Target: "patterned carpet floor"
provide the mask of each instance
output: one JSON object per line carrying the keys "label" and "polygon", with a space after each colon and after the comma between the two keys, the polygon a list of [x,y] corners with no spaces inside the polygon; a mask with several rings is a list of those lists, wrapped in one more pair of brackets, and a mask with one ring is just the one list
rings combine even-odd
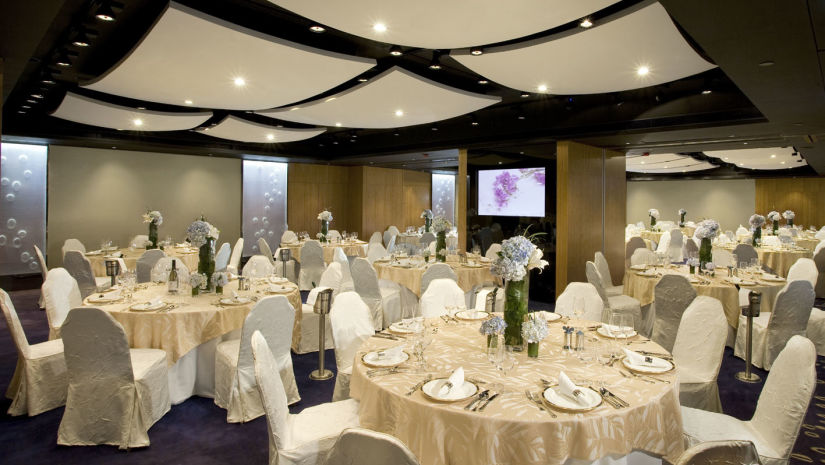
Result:
{"label": "patterned carpet floor", "polygon": [[[244,424],[226,424],[226,412],[215,405],[211,399],[194,397],[173,408],[149,430],[151,447],[122,452],[111,446],[83,447],[65,447],[56,445],[56,433],[63,411],[63,407],[32,417],[12,417],[6,414],[10,401],[4,397],[0,402],[0,463],[33,465],[46,464],[85,465],[101,463],[117,465],[121,464],[210,465],[238,463],[268,464],[268,446],[266,422],[263,417]],[[815,463],[825,465],[825,356],[817,359],[818,384],[792,456],[791,464]],[[748,419],[753,413],[762,384],[749,385],[736,381],[733,375],[744,368],[744,361],[734,357],[731,349],[726,349],[719,377],[720,394],[725,413],[740,419]],[[308,380],[308,374],[317,367],[317,354],[293,355],[294,370],[302,400],[289,409],[294,413],[331,399],[335,379],[320,382]],[[45,313],[37,308],[38,290],[12,292],[11,295],[30,343],[43,342],[48,335]],[[4,320],[0,318],[0,392],[5,393],[15,367],[17,354]],[[334,354],[330,349],[326,354],[326,367],[334,371]],[[531,308],[552,310],[552,304],[531,303]],[[819,299],[816,306],[825,309],[825,301]],[[766,373],[756,370],[764,379]]]}

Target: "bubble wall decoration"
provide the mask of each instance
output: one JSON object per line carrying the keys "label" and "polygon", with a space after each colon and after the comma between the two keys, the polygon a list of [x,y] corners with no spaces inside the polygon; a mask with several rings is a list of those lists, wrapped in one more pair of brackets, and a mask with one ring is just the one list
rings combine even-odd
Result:
{"label": "bubble wall decoration", "polygon": [[28,274],[39,271],[39,264],[35,258],[33,249],[35,245],[46,253],[45,233],[46,215],[47,147],[40,145],[2,143],[0,161],[0,171],[3,175],[0,179],[0,226],[4,234],[0,235],[0,275],[21,274]]}
{"label": "bubble wall decoration", "polygon": [[17,222],[15,218],[9,218],[6,223],[8,229],[13,229],[17,226]]}
{"label": "bubble wall decoration", "polygon": [[432,209],[435,216],[443,216],[455,225],[455,175],[439,174],[432,174]]}
{"label": "bubble wall decoration", "polygon": [[244,256],[252,255],[257,252],[257,238],[262,237],[266,239],[271,249],[276,250],[280,245],[280,239],[286,227],[286,196],[282,190],[275,187],[285,185],[286,181],[288,165],[284,163],[263,162],[255,161],[243,161],[243,216]]}

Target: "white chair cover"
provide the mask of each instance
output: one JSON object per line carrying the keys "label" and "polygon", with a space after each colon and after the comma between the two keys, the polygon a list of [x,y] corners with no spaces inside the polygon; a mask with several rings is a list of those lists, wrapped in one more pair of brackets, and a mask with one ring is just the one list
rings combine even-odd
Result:
{"label": "white chair cover", "polygon": [[424,232],[419,239],[419,244],[424,245],[428,245],[432,242],[436,240],[436,237],[434,233],[430,232]]}
{"label": "white chair cover", "polygon": [[287,397],[281,378],[275,374],[279,371],[278,362],[271,352],[263,335],[257,332],[252,335],[251,344],[254,361],[254,370],[258,388],[266,416],[269,435],[269,465],[306,465],[319,464],[334,444],[335,439],[343,429],[359,426],[358,417],[358,402],[352,399],[319,405],[305,409],[300,414],[290,415],[287,404]]}
{"label": "white chair cover", "polygon": [[387,256],[387,250],[379,243],[370,243],[368,247],[367,254],[367,258],[370,264],[374,263],[376,260]]}
{"label": "white chair cover", "polygon": [[745,440],[727,440],[725,441],[711,441],[698,444],[690,448],[681,454],[674,465],[706,465],[710,464],[719,465],[762,465],[755,446],[751,441]]}
{"label": "white chair cover", "polygon": [[231,254],[228,266],[227,267],[227,271],[231,273],[236,275],[240,274],[240,262],[242,257],[244,245],[244,240],[241,236],[236,242]]}
{"label": "white chair cover", "polygon": [[655,252],[645,248],[639,248],[634,251],[630,261],[631,265],[647,264],[656,263],[656,256]]}
{"label": "white chair cover", "polygon": [[671,262],[682,262],[684,259],[683,254],[684,240],[684,236],[679,229],[674,229],[670,231],[671,238],[669,246],[667,252],[669,255]]}
{"label": "white chair cover", "polygon": [[301,249],[301,263],[298,282],[300,290],[307,290],[311,289],[320,282],[320,279],[325,269],[325,263],[323,255],[323,249],[319,242],[314,240],[311,240],[304,243]]}
{"label": "white chair cover", "polygon": [[[317,295],[323,290],[328,288],[333,290],[331,304],[333,304],[335,299],[340,291],[342,278],[341,265],[337,262],[332,262],[323,273],[318,286],[312,289],[307,296],[306,303],[302,304],[301,338],[298,348],[296,352],[300,354],[319,351],[319,319],[322,316],[314,311]],[[334,348],[334,342],[329,318],[325,316],[325,348],[330,349]]]}
{"label": "white chair cover", "polygon": [[425,318],[430,318],[439,317],[447,313],[445,306],[461,306],[465,305],[464,293],[453,279],[434,279],[429,285],[426,291],[421,297],[420,302],[420,313]]}
{"label": "white chair cover", "polygon": [[332,401],[348,399],[353,360],[360,345],[374,334],[373,322],[367,304],[354,292],[346,292],[339,295],[333,305],[329,315],[335,347],[335,355],[337,371]]}
{"label": "white chair cover", "polygon": [[419,463],[415,456],[401,440],[387,434],[360,428],[351,428],[342,432],[323,465],[350,465],[354,464],[363,465],[418,465]]}
{"label": "white chair cover", "polygon": [[643,325],[643,321],[641,311],[641,305],[638,300],[626,295],[608,296],[602,284],[603,281],[594,263],[589,260],[586,264],[586,275],[589,283],[595,287],[601,298],[605,308],[605,314],[609,315],[610,312],[616,312],[630,315],[633,319],[635,328],[640,329]]}
{"label": "white chair cover", "polygon": [[169,274],[171,270],[173,259],[175,262],[175,267],[178,274],[178,279],[179,283],[188,283],[189,279],[190,271],[182,260],[176,257],[165,256],[158,260],[152,269],[151,274],[152,282],[156,282],[167,283],[169,279]]}
{"label": "white chair cover", "polygon": [[576,305],[581,304],[584,309],[584,314],[581,318],[586,320],[607,322],[604,313],[604,304],[596,288],[589,283],[577,282],[571,282],[557,299],[555,307],[555,312],[561,315],[573,318],[579,318],[574,312]]}
{"label": "white chair cover", "polygon": [[815,251],[813,259],[816,265],[818,273],[818,278],[815,290],[817,297],[825,298],[825,241],[821,241],[818,245]]}
{"label": "white chair cover", "polygon": [[156,349],[130,349],[122,326],[103,310],[83,306],[70,312],[61,330],[68,373],[68,392],[65,410],[58,431],[58,445],[88,445],[103,444],[116,445],[123,449],[150,445],[148,429],[170,409],[166,352]]}
{"label": "white chair cover", "polygon": [[66,251],[64,258],[64,267],[77,282],[83,298],[96,292],[108,289],[111,285],[111,280],[107,277],[95,278],[89,261],[80,251]]}
{"label": "white chair cover", "polygon": [[0,305],[13,340],[17,349],[18,360],[14,375],[5,395],[12,400],[7,414],[14,416],[24,415],[33,416],[64,405],[66,400],[67,384],[66,365],[63,350],[63,342],[60,338],[33,345],[29,345],[19,318],[8,294],[0,288]]}
{"label": "white chair cover", "polygon": [[82,306],[82,297],[77,283],[73,277],[63,268],[58,267],[49,271],[46,280],[42,286],[41,290],[46,306],[46,314],[50,329],[49,334],[49,340],[60,339],[60,329],[68,314],[71,309]]}
{"label": "white chair cover", "polygon": [[817,267],[814,260],[806,258],[798,258],[789,269],[786,279],[787,283],[798,280],[804,280],[810,282],[813,288],[817,285],[818,275]]}
{"label": "white chair cover", "polygon": [[387,252],[391,254],[395,252],[396,250],[396,243],[397,235],[393,235],[390,239],[389,243],[387,247]]}
{"label": "white chair cover", "polygon": [[651,339],[669,352],[673,351],[674,345],[684,312],[696,298],[696,292],[686,277],[681,275],[665,275],[656,285],[654,290],[655,314]]}
{"label": "white chair cover", "polygon": [[[763,313],[753,320],[753,340],[752,364],[769,371],[776,358],[789,339],[795,335],[805,335],[815,297],[812,287],[808,281],[801,280],[791,282],[778,293],[771,313]],[[744,315],[739,316],[739,328],[743,329],[737,332],[734,350],[734,355],[740,358],[745,358],[746,331],[747,319]]]}
{"label": "white chair cover", "polygon": [[400,234],[400,230],[394,225],[391,225],[386,229],[394,235],[396,235]]}
{"label": "white chair cover", "polygon": [[494,243],[490,245],[490,246],[487,250],[484,255],[487,259],[494,260],[498,258],[498,254],[501,250],[501,244],[497,243]]}
{"label": "white chair cover", "polygon": [[[45,258],[40,250],[37,245],[33,245],[37,257],[41,272],[41,277],[44,283],[45,282],[47,273],[49,270],[46,264]],[[38,304],[41,309],[45,309],[45,303],[42,294],[39,299]]]}
{"label": "white chair cover", "polygon": [[296,260],[290,256],[290,258],[286,263],[286,267],[282,259],[281,254],[284,249],[279,247],[274,254],[274,274],[279,277],[285,277],[291,282],[298,284],[298,276],[296,273],[296,268],[300,271],[300,265],[298,265]]}
{"label": "white chair cover", "polygon": [[647,247],[643,239],[639,236],[635,236],[630,238],[626,245],[626,267],[630,266],[630,260],[634,253],[634,251],[640,248],[645,248]]}
{"label": "white chair cover", "polygon": [[286,230],[282,235],[281,240],[281,244],[297,242],[298,238],[296,233],[290,230]]}
{"label": "white chair cover", "polygon": [[806,336],[814,343],[818,355],[825,356],[825,311],[816,308],[812,308],[806,330]]}
{"label": "white chair cover", "polygon": [[601,251],[595,251],[594,262],[602,279],[603,285],[608,296],[614,296],[623,294],[623,286],[619,285],[619,286],[614,285],[612,279],[610,272],[609,265],[605,257]]}
{"label": "white chair cover", "polygon": [[735,248],[733,252],[736,256],[739,263],[750,263],[754,259],[758,259],[758,255],[754,247],[750,244],[738,244]]}
{"label": "white chair cover", "polygon": [[268,258],[272,265],[274,266],[275,262],[272,251],[267,242],[263,237],[262,237],[257,240],[259,250],[261,254]]}
{"label": "white chair cover", "polygon": [[154,267],[155,263],[166,255],[162,250],[156,249],[151,249],[143,253],[137,261],[136,268],[136,272],[137,282],[140,283],[151,282],[151,272]]}
{"label": "white chair cover", "polygon": [[78,251],[85,255],[87,250],[83,244],[77,239],[73,238],[70,238],[65,240],[64,244],[63,244],[61,252],[64,257],[67,251]]}
{"label": "white chair cover", "polygon": [[451,267],[445,263],[434,263],[423,274],[421,280],[421,288],[420,290],[422,295],[425,293],[430,283],[436,279],[451,279],[457,283],[457,276]]}
{"label": "white chair cover", "polygon": [[715,248],[712,251],[712,262],[717,268],[724,269],[730,266],[735,266],[733,255],[731,251],[725,249]]}
{"label": "white chair cover", "polygon": [[777,358],[760,394],[755,413],[750,421],[742,421],[726,415],[686,407],[682,408],[683,427],[687,448],[704,442],[728,439],[753,441],[763,464],[770,465],[785,465],[789,463],[789,459],[812,396],[816,382],[816,356],[813,344],[802,336],[793,336]]}
{"label": "white chair cover", "polygon": [[781,242],[778,236],[771,235],[767,235],[762,237],[762,245],[764,246],[775,247],[779,247],[781,246]]}
{"label": "white chair cover", "polygon": [[257,302],[245,319],[241,333],[241,338],[225,341],[218,344],[215,355],[215,404],[227,410],[227,422],[234,423],[251,421],[265,413],[256,382],[251,349],[252,333],[260,333],[266,341],[277,364],[277,369],[285,390],[288,404],[293,404],[301,400],[294,375],[290,349],[295,311],[285,296],[279,295],[266,297]]}
{"label": "white chair cover", "polygon": [[699,249],[694,240],[690,238],[687,238],[684,243],[683,250],[683,257],[688,258],[692,256],[698,255]]}
{"label": "white chair cover", "polygon": [[138,248],[143,248],[150,243],[148,235],[135,235],[132,239],[128,245]]}
{"label": "white chair cover", "polygon": [[271,276],[274,272],[274,267],[268,258],[262,255],[253,255],[243,267],[242,274],[244,277],[255,278],[261,278]]}
{"label": "white chair cover", "polygon": [[231,247],[228,242],[224,242],[220,247],[215,257],[215,271],[226,271],[229,264],[230,257],[231,251]]}
{"label": "white chair cover", "polygon": [[340,232],[337,230],[332,229],[334,230],[328,230],[327,238],[330,242],[335,241],[341,241],[342,237]]}
{"label": "white chair cover", "polygon": [[737,228],[736,232],[736,236],[743,236],[751,234],[749,230],[743,226],[741,225]]}
{"label": "white chair cover", "polygon": [[354,286],[349,261],[342,248],[340,247],[336,247],[333,252],[333,261],[338,263],[341,265],[342,277],[341,284],[339,292],[343,292],[354,291]]}
{"label": "white chair cover", "polygon": [[825,240],[825,227],[824,227],[818,231],[815,235],[815,239],[822,241]]}
{"label": "white chair cover", "polygon": [[370,244],[377,243],[381,244],[382,242],[382,233],[377,231],[372,234],[372,235],[369,241],[367,242]]}
{"label": "white chair cover", "polygon": [[389,248],[390,240],[397,234],[393,234],[390,230],[388,230],[383,233],[383,243],[386,248]]}
{"label": "white chair cover", "polygon": [[722,412],[717,382],[718,373],[721,365],[727,334],[727,322],[721,302],[713,297],[699,296],[684,310],[672,350],[675,363],[679,368],[680,405],[715,412]]}
{"label": "white chair cover", "polygon": [[670,243],[671,239],[671,232],[666,230],[662,235],[656,249],[656,253],[668,253]]}
{"label": "white chair cover", "polygon": [[352,264],[351,269],[355,290],[370,309],[375,330],[379,331],[390,324],[400,319],[401,314],[400,291],[397,284],[383,280],[379,281],[375,270],[367,260],[359,257]]}

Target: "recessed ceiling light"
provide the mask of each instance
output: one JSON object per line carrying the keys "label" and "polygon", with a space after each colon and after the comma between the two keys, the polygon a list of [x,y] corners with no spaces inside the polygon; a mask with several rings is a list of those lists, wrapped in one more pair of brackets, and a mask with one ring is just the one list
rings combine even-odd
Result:
{"label": "recessed ceiling light", "polygon": [[479,124],[479,122],[477,121],[472,121],[471,124],[473,126],[478,126]]}
{"label": "recessed ceiling light", "polygon": [[741,162],[737,164],[740,166],[743,166],[743,163]]}
{"label": "recessed ceiling light", "polygon": [[539,92],[547,92],[548,88],[548,86],[544,84],[542,84],[538,86],[537,89]]}
{"label": "recessed ceiling light", "polygon": [[143,120],[139,118],[137,118],[132,121],[132,122],[134,126],[142,126],[143,124]]}
{"label": "recessed ceiling light", "polygon": [[138,106],[140,107],[135,107],[139,110],[145,110],[146,108],[142,106]]}
{"label": "recessed ceiling light", "polygon": [[39,103],[35,100],[31,99],[27,99],[26,102],[31,103]]}
{"label": "recessed ceiling light", "polygon": [[109,22],[115,21],[115,15],[110,5],[108,3],[102,5],[98,10],[95,16],[98,20]]}
{"label": "recessed ceiling light", "polygon": [[668,165],[664,165],[664,168],[668,168]]}
{"label": "recessed ceiling light", "polygon": [[31,97],[39,99],[41,99],[45,97],[41,94],[31,94]]}
{"label": "recessed ceiling light", "polygon": [[441,66],[439,60],[437,56],[434,56],[429,66],[429,69],[434,70],[440,70]]}
{"label": "recessed ceiling light", "polygon": [[761,67],[769,67],[774,65],[775,63],[776,62],[769,60],[765,60],[767,61],[763,61],[758,64]]}
{"label": "recessed ceiling light", "polygon": [[359,78],[358,81],[361,82],[366,82],[369,80],[366,78]]}
{"label": "recessed ceiling light", "polygon": [[785,161],[782,161],[779,163],[783,165],[787,163]]}
{"label": "recessed ceiling light", "polygon": [[387,28],[385,24],[380,22],[373,24],[373,28],[372,26],[374,32],[381,33],[386,32]]}
{"label": "recessed ceiling light", "polygon": [[527,98],[530,97],[530,94],[526,92],[522,92],[520,96],[523,98]]}
{"label": "recessed ceiling light", "polygon": [[288,111],[295,111],[300,109],[300,107],[295,106],[297,107],[293,107]]}
{"label": "recessed ceiling light", "polygon": [[524,120],[527,118],[523,115],[519,115],[517,118],[520,120]]}
{"label": "recessed ceiling light", "polygon": [[88,41],[85,37],[86,36],[81,36],[72,42],[72,44],[78,47],[87,47],[90,45]]}
{"label": "recessed ceiling light", "polygon": [[32,108],[31,107],[30,105],[21,105],[21,108],[28,109]]}
{"label": "recessed ceiling light", "polygon": [[434,131],[438,131],[438,128],[434,126],[430,128],[432,129],[430,130]]}
{"label": "recessed ceiling light", "polygon": [[583,28],[589,28],[593,26],[593,24],[590,20],[589,18],[586,18],[582,20],[579,25]]}
{"label": "recessed ceiling light", "polygon": [[323,33],[325,30],[325,28],[319,25],[313,25],[309,28],[311,32],[318,33]]}
{"label": "recessed ceiling light", "polygon": [[51,85],[53,85],[57,83],[53,80],[48,78],[40,81],[44,84]]}
{"label": "recessed ceiling light", "polygon": [[188,99],[183,102],[187,105],[192,105],[193,103],[193,101]]}
{"label": "recessed ceiling light", "polygon": [[650,70],[648,66],[639,66],[636,71],[637,75],[640,76],[645,76],[649,74]]}
{"label": "recessed ceiling light", "polygon": [[712,92],[712,90],[708,89],[706,89],[702,91],[703,96],[704,95],[711,94]]}
{"label": "recessed ceiling light", "polygon": [[395,116],[400,117],[404,115],[404,114],[403,110],[399,109],[395,111]]}
{"label": "recessed ceiling light", "polygon": [[238,87],[241,87],[246,85],[246,82],[244,78],[242,77],[235,77],[233,80],[234,85]]}
{"label": "recessed ceiling light", "polygon": [[500,165],[504,162],[501,161],[499,161],[498,164]]}
{"label": "recessed ceiling light", "polygon": [[270,134],[272,133],[266,135],[266,139],[271,141],[275,139],[275,138],[274,134]]}
{"label": "recessed ceiling light", "polygon": [[743,145],[748,145],[748,142],[743,142]]}
{"label": "recessed ceiling light", "polygon": [[27,111],[20,110],[19,109],[17,113],[20,114],[25,114],[26,112]]}
{"label": "recessed ceiling light", "polygon": [[775,154],[771,154],[770,157],[771,158],[776,158],[776,155]]}
{"label": "recessed ceiling light", "polygon": [[728,157],[724,157],[724,160],[728,160],[730,158]]}
{"label": "recessed ceiling light", "polygon": [[335,100],[336,100],[337,97],[330,97],[325,100],[325,102],[329,102]]}
{"label": "recessed ceiling light", "polygon": [[639,163],[643,165],[646,163],[643,161],[642,161]]}
{"label": "recessed ceiling light", "polygon": [[480,80],[478,80],[478,84],[483,85],[485,85],[489,83],[489,81],[484,79]]}
{"label": "recessed ceiling light", "polygon": [[401,56],[403,52],[402,52],[401,48],[397,46],[393,46],[390,50],[390,54],[394,56]]}
{"label": "recessed ceiling light", "polygon": [[478,56],[483,54],[483,49],[481,48],[474,48],[470,50],[471,55]]}
{"label": "recessed ceiling light", "polygon": [[342,125],[342,123],[340,122],[336,122],[335,125],[337,127],[341,127]]}

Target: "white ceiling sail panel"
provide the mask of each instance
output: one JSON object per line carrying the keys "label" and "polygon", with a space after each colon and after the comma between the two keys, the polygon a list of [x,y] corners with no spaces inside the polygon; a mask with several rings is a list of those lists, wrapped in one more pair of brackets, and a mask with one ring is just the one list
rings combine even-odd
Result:
{"label": "white ceiling sail panel", "polygon": [[171,3],[135,49],[108,73],[85,87],[98,91],[130,98],[176,105],[193,105],[204,108],[251,110],[280,106],[312,97],[349,80],[374,66],[375,60],[329,52],[286,41],[253,31],[175,3]]}
{"label": "white ceiling sail panel", "polygon": [[716,158],[725,163],[730,163],[742,168],[758,170],[778,170],[802,167],[808,165],[803,158],[791,147],[771,147],[767,148],[759,148],[713,151],[709,151],[703,152],[709,157]]}
{"label": "white ceiling sail panel", "polygon": [[199,126],[212,117],[212,112],[203,112],[181,113],[141,110],[109,103],[68,92],[59,106],[52,114],[52,116],[82,124],[121,130],[152,131],[166,131],[187,130]]}
{"label": "white ceiling sail panel", "polygon": [[598,23],[590,29],[583,29],[554,38],[545,38],[486,51],[483,55],[476,56],[460,51],[450,55],[473,71],[502,85],[528,92],[540,91],[560,95],[607,93],[645,87],[665,83],[703,72],[716,67],[699,56],[682,36],[663,7],[658,2],[647,5],[603,23]]}
{"label": "white ceiling sail panel", "polygon": [[352,88],[330,97],[291,107],[256,112],[263,115],[283,120],[316,125],[361,128],[394,128],[434,122],[451,118],[472,112],[499,102],[501,97],[473,93],[443,85],[396,66],[369,80]]}
{"label": "white ceiling sail panel", "polygon": [[698,160],[690,156],[670,153],[665,154],[654,154],[643,156],[642,155],[634,156],[628,155],[626,158],[626,171],[631,172],[657,174],[692,172],[714,169],[719,167],[706,161]]}
{"label": "white ceiling sail panel", "polygon": [[[420,48],[445,49],[478,46],[516,39],[547,30],[581,18],[614,4],[618,0],[520,0],[516,2],[507,2],[499,0],[330,0],[269,0],[274,4],[327,26],[358,36],[382,42]],[[379,24],[385,27],[375,27]]]}
{"label": "white ceiling sail panel", "polygon": [[240,142],[263,143],[284,143],[308,139],[316,136],[326,131],[326,128],[280,128],[249,121],[230,115],[225,118],[219,123],[211,128],[198,130],[201,134]]}

